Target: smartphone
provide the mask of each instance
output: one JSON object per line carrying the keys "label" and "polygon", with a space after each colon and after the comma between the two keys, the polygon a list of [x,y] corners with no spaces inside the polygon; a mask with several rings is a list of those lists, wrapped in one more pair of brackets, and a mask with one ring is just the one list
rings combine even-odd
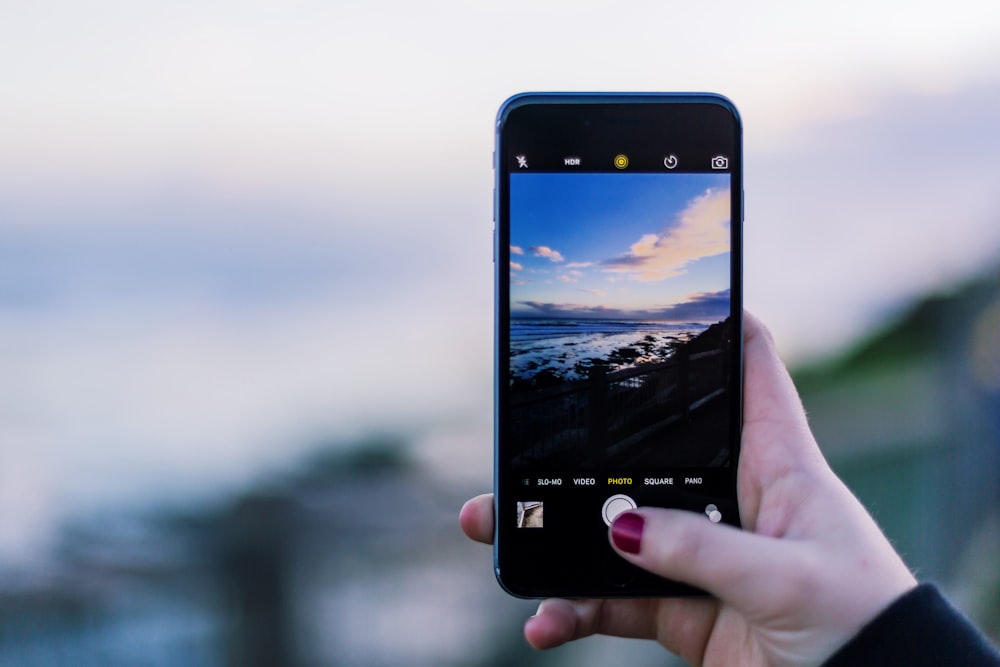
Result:
{"label": "smartphone", "polygon": [[736,491],[742,408],[742,129],[737,109],[726,98],[712,94],[530,94],[514,95],[498,110],[495,155],[495,534],[494,567],[500,586],[518,597],[624,597],[698,594],[696,589],[646,573],[618,556],[608,544],[608,527],[618,513],[639,506],[678,508],[701,514],[708,521],[739,525]]}

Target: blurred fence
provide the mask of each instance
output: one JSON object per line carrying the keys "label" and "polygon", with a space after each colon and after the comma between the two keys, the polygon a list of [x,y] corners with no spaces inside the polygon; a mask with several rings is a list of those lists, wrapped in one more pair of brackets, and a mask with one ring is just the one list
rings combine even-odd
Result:
{"label": "blurred fence", "polygon": [[521,447],[515,460],[518,465],[541,459],[550,464],[570,460],[587,465],[599,465],[629,451],[724,393],[728,379],[729,358],[726,345],[720,343],[716,349],[692,352],[682,347],[667,361],[641,365],[608,373],[603,366],[591,367],[587,378],[558,385],[515,393],[511,399],[511,439]]}
{"label": "blurred fence", "polygon": [[369,446],[351,457],[337,456],[334,463],[311,462],[302,473],[249,490],[221,506],[206,506],[186,514],[167,512],[129,516],[127,511],[66,531],[54,557],[16,578],[0,570],[0,665],[110,667],[133,665],[236,666],[245,667],[503,665],[531,654],[518,629],[529,610],[499,590],[490,571],[489,549],[464,539],[457,527],[457,512],[463,500],[481,488],[468,488],[422,470],[399,453],[386,456]]}

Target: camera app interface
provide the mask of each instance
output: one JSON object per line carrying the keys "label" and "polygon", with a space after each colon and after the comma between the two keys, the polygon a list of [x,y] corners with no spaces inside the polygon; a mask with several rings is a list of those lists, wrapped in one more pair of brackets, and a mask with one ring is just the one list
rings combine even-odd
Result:
{"label": "camera app interface", "polygon": [[509,174],[509,319],[506,375],[506,461],[515,492],[508,496],[512,537],[530,563],[522,578],[547,583],[564,576],[568,582],[604,577],[613,585],[657,586],[615,555],[607,545],[606,529],[620,512],[647,504],[701,512],[707,521],[738,524],[734,487],[738,409],[732,383],[739,381],[738,343],[732,322],[731,177],[724,156],[697,172],[674,172],[677,157],[666,156],[662,170],[633,171],[625,154],[611,159],[608,171],[531,171],[525,166]]}

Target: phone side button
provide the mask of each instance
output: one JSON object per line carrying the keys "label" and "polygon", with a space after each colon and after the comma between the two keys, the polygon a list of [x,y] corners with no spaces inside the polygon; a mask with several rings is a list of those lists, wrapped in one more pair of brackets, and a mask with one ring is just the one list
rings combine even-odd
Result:
{"label": "phone side button", "polygon": [[495,264],[496,254],[496,231],[495,226],[492,231],[492,260]]}

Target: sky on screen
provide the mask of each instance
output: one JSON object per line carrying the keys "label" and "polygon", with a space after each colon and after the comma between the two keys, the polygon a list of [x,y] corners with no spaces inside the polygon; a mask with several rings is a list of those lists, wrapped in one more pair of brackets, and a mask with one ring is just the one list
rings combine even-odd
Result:
{"label": "sky on screen", "polygon": [[589,174],[513,173],[511,187],[512,238],[510,267],[512,312],[519,315],[687,321],[698,311],[697,321],[722,319],[727,311],[726,293],[729,274],[730,191],[728,174],[641,174],[593,173]]}

